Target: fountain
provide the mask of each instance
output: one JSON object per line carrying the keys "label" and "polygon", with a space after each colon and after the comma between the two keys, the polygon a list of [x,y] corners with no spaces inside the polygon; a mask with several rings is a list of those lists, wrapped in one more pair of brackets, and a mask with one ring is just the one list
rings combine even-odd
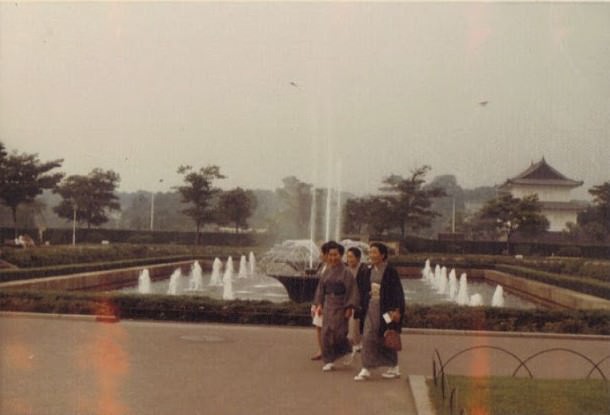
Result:
{"label": "fountain", "polygon": [[503,288],[501,285],[497,285],[492,298],[492,304],[491,302],[492,307],[504,307],[504,299]]}
{"label": "fountain", "polygon": [[456,272],[454,268],[452,268],[449,274],[449,287],[448,291],[449,297],[451,301],[456,301],[457,299],[458,289],[458,285],[456,276]]}
{"label": "fountain", "polygon": [[448,279],[447,276],[447,271],[446,267],[443,266],[441,269],[440,277],[438,280],[437,286],[437,290],[439,294],[446,294],[447,292]]}
{"label": "fountain", "polygon": [[426,259],[424,268],[423,268],[421,272],[422,276],[422,279],[428,281],[428,283],[431,279],[432,271],[430,265],[430,260],[428,259]]}
{"label": "fountain", "polygon": [[245,255],[241,255],[240,260],[238,275],[238,278],[242,279],[248,277],[247,266],[246,259]]}
{"label": "fountain", "polygon": [[482,306],[483,304],[483,300],[481,295],[477,293],[475,294],[473,294],[470,298],[469,305],[472,306]]}
{"label": "fountain", "polygon": [[191,268],[191,271],[188,291],[202,291],[203,285],[203,276],[202,269],[198,261],[195,261]]}
{"label": "fountain", "polygon": [[223,297],[222,295],[223,300],[233,300],[234,296],[232,287],[233,265],[233,261],[231,256],[229,256],[225,268],[225,272],[223,276]]}
{"label": "fountain", "polygon": [[150,294],[151,290],[151,281],[148,269],[145,269],[140,272],[138,279],[138,287],[137,289],[139,294]]}
{"label": "fountain", "polygon": [[182,275],[181,271],[178,267],[171,275],[168,289],[167,294],[172,295],[176,295],[178,291],[178,287],[179,281]]}
{"label": "fountain", "polygon": [[215,258],[213,262],[211,278],[210,279],[209,285],[212,286],[222,286],[221,272],[222,268],[222,263],[220,259],[219,258]]}
{"label": "fountain", "polygon": [[256,261],[254,253],[251,251],[249,254],[248,264],[249,266],[249,273],[250,277],[253,277],[255,275],[256,271]]}
{"label": "fountain", "polygon": [[459,286],[457,298],[457,303],[460,305],[465,305],[469,304],[469,299],[467,283],[467,278],[466,273],[462,273],[460,277],[459,284]]}
{"label": "fountain", "polygon": [[287,240],[281,244],[276,245],[261,258],[260,265],[266,274],[280,281],[285,288],[289,295],[290,299],[296,302],[307,302],[312,300],[317,287],[318,279],[315,275],[320,262],[320,251],[314,242],[310,240]]}

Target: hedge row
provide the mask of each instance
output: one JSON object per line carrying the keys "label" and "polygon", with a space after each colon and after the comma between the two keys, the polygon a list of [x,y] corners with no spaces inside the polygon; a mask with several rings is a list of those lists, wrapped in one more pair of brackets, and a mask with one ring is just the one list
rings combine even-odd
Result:
{"label": "hedge row", "polygon": [[610,283],[610,261],[597,261],[587,260],[580,258],[558,258],[530,259],[523,259],[523,263],[529,267],[548,272],[553,273],[569,275],[578,275],[592,278]]}
{"label": "hedge row", "polygon": [[564,288],[610,300],[610,283],[609,283],[586,277],[576,276],[569,276],[526,268],[518,266],[499,264],[494,267],[498,270],[506,272],[516,276],[523,277],[529,279]]}
{"label": "hedge row", "polygon": [[140,266],[160,264],[182,261],[192,260],[194,257],[187,255],[170,256],[153,258],[141,258],[117,261],[112,261],[93,263],[74,264],[20,269],[8,269],[0,270],[0,282],[4,282],[65,275],[125,268]]}
{"label": "hedge row", "polygon": [[610,312],[606,310],[563,310],[529,309],[525,310],[491,307],[463,307],[455,305],[438,305],[432,306],[408,305],[405,314],[405,326],[415,328],[454,329],[461,330],[478,330],[512,332],[536,332],[610,335]]}
{"label": "hedge row", "polygon": [[[99,243],[104,240],[114,243],[177,244],[196,244],[196,232],[168,231],[144,231],[120,229],[93,228],[95,229],[76,229],[76,243]],[[201,232],[199,244],[224,246],[233,245],[241,245],[245,246],[267,244],[270,237],[266,234],[211,232]],[[53,245],[72,243],[72,228],[49,228],[42,233],[42,240]],[[40,235],[37,229],[19,229],[18,234],[26,234],[33,238],[38,244],[43,242],[39,240]],[[2,241],[14,238],[14,229],[3,227],[0,231],[0,236]]]}
{"label": "hedge row", "polygon": [[193,257],[214,256],[245,255],[252,251],[256,254],[260,254],[261,248],[251,247],[219,246],[157,245],[117,244],[102,245],[98,244],[72,246],[68,245],[58,246],[45,246],[25,249],[19,248],[3,248],[2,253],[2,259],[19,267],[24,268],[97,262],[114,261],[137,258],[155,258],[167,256],[189,256]]}
{"label": "hedge row", "polygon": [[[262,324],[303,326],[310,327],[309,304],[298,304],[290,302],[274,303],[267,301],[224,301],[195,296],[137,295],[136,294],[33,291],[0,291],[0,310],[14,311],[98,315],[114,315],[124,319],[142,319],[168,321],[212,322],[250,324]],[[408,305],[405,314],[405,327],[445,329],[563,333],[593,334],[610,335],[610,312],[599,310],[571,310],[565,311],[527,310],[487,307],[463,307],[452,305],[430,306]]]}

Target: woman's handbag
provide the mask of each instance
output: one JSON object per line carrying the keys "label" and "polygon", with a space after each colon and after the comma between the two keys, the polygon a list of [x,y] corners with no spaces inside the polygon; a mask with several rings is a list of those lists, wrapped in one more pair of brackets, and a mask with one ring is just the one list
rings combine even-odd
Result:
{"label": "woman's handbag", "polygon": [[387,329],[384,334],[384,346],[389,349],[399,351],[402,349],[400,334],[397,330]]}

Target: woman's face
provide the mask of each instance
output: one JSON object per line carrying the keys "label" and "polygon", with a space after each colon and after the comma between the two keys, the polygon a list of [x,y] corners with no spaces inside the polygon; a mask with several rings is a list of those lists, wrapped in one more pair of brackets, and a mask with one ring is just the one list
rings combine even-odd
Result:
{"label": "woman's face", "polygon": [[375,265],[379,264],[383,261],[383,257],[378,248],[376,247],[370,247],[369,250],[369,256],[371,263]]}
{"label": "woman's face", "polygon": [[329,265],[333,266],[338,264],[341,260],[341,256],[338,250],[339,249],[331,249],[328,253],[327,257],[327,261]]}
{"label": "woman's face", "polygon": [[348,251],[346,257],[347,262],[348,266],[352,267],[353,268],[357,266],[359,262],[359,259],[350,251]]}

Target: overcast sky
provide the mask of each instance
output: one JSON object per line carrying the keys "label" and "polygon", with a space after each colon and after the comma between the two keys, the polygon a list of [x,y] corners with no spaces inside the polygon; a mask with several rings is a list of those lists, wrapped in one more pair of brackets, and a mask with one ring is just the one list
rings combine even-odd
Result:
{"label": "overcast sky", "polygon": [[215,163],[228,178],[218,183],[225,189],[235,187],[276,189],[289,174],[322,187],[328,182],[354,193],[374,192],[388,174],[409,175],[411,170],[426,163],[432,167],[429,177],[453,173],[463,187],[500,184],[542,158],[570,178],[586,182],[574,196],[588,197],[587,189],[610,179],[610,4],[562,3],[304,3],[282,2],[252,3],[23,3],[19,1],[0,3],[0,138],[10,150],[39,154],[41,160],[64,158],[63,170],[69,174],[85,174],[95,167],[116,170],[121,176],[120,191],[167,190],[181,181],[175,170],[183,163],[199,167]]}

